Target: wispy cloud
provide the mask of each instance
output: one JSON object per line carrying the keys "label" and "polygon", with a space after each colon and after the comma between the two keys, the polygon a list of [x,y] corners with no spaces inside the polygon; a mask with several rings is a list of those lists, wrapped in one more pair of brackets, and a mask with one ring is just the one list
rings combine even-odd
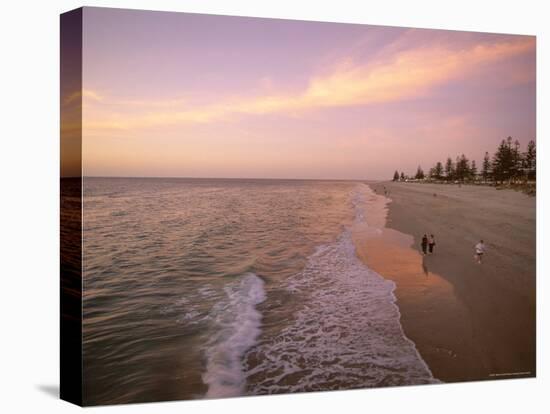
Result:
{"label": "wispy cloud", "polygon": [[83,91],[77,91],[67,96],[64,100],[64,105],[68,105],[78,101],[82,98],[83,101],[90,102],[99,102],[103,101],[103,97],[95,91],[86,89],[81,90]]}
{"label": "wispy cloud", "polygon": [[[490,43],[480,43],[459,47],[439,44],[393,50],[389,53],[379,55],[375,60],[365,63],[349,58],[322,74],[313,75],[304,90],[277,94],[270,93],[272,87],[266,88],[263,95],[232,97],[221,97],[218,104],[195,106],[183,99],[174,99],[157,101],[137,100],[111,100],[97,92],[90,90],[83,91],[83,99],[86,104],[85,130],[127,130],[179,124],[193,124],[235,119],[240,115],[257,115],[277,113],[293,114],[324,108],[379,104],[423,97],[435,87],[451,81],[463,79],[488,69],[493,65],[535,50],[535,39],[527,37]],[[525,82],[525,76],[517,78]],[[67,101],[77,99],[71,96]],[[269,78],[268,86],[272,85]]]}

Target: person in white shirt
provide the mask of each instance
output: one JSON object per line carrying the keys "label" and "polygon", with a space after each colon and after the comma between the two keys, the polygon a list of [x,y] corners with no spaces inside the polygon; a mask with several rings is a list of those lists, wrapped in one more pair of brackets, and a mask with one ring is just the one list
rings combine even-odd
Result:
{"label": "person in white shirt", "polygon": [[478,264],[481,264],[482,262],[482,258],[485,251],[485,245],[483,240],[479,240],[481,241],[475,245],[475,254],[474,258],[477,260]]}

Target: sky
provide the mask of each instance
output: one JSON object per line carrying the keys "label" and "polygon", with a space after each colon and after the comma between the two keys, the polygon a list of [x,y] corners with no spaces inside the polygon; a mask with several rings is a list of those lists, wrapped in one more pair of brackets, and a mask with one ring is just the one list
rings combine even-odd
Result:
{"label": "sky", "polygon": [[83,174],[93,176],[353,179],[390,179],[396,169],[412,175],[420,164],[426,171],[436,163],[463,153],[480,163],[486,150],[492,154],[502,139],[511,136],[525,146],[529,140],[535,140],[535,45],[535,37],[347,24],[95,8],[85,8],[83,23],[83,64],[82,93],[64,98],[67,104],[82,95],[82,118]]}

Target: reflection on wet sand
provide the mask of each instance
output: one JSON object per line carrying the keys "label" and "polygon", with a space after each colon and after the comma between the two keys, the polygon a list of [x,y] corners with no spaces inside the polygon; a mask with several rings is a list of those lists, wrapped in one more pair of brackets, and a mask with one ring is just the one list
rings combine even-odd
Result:
{"label": "reflection on wet sand", "polygon": [[[453,286],[438,274],[429,271],[431,257],[423,255],[412,247],[413,237],[392,229],[378,228],[374,232],[372,226],[354,234],[357,255],[373,270],[396,283],[395,293],[401,313],[401,320],[405,333],[416,345],[423,358],[428,361],[434,376],[443,381],[461,381],[486,376],[488,368],[479,364],[480,359],[472,341],[473,333],[469,320],[468,310],[455,294]],[[453,325],[453,330],[442,328]],[[460,341],[456,342],[456,337],[461,337]]]}
{"label": "reflection on wet sand", "polygon": [[422,260],[422,268],[426,276],[429,276],[429,272],[426,262],[426,257],[423,257]]}

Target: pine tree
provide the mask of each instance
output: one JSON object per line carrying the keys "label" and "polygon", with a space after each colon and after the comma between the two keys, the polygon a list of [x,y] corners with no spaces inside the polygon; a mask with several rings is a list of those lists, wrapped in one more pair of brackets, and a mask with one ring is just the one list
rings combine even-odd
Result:
{"label": "pine tree", "polygon": [[441,179],[443,175],[443,167],[442,163],[438,161],[435,166],[434,168],[435,176],[437,179]]}
{"label": "pine tree", "polygon": [[522,156],[520,152],[520,144],[518,140],[514,140],[513,148],[511,145],[511,154],[510,152],[511,160],[511,165],[510,178],[514,180],[520,178],[522,170]]}
{"label": "pine tree", "polygon": [[475,160],[472,160],[470,171],[470,176],[469,178],[475,181],[478,173],[476,164]]}
{"label": "pine tree", "polygon": [[415,179],[422,180],[425,178],[424,173],[421,167],[422,166],[418,166],[417,171],[415,177]]}
{"label": "pine tree", "polygon": [[399,179],[399,174],[397,170],[396,170],[393,177],[393,181],[398,181]]}
{"label": "pine tree", "polygon": [[497,150],[493,156],[492,165],[493,176],[496,184],[497,184],[504,179],[504,166],[506,158],[506,153],[507,149],[505,140],[502,140],[497,149]]}
{"label": "pine tree", "polygon": [[491,165],[490,161],[489,154],[488,152],[485,152],[485,154],[482,165],[482,173],[481,173],[483,181],[485,182],[489,179],[491,172]]}
{"label": "pine tree", "polygon": [[513,167],[512,148],[512,138],[508,136],[507,140],[502,140],[496,152],[493,157],[492,167],[493,173],[494,178],[496,183],[505,181],[511,179]]}
{"label": "pine tree", "polygon": [[525,169],[527,178],[528,180],[532,180],[536,179],[536,147],[535,143],[532,139],[528,144],[526,152],[523,155],[523,168]]}
{"label": "pine tree", "polygon": [[457,155],[456,161],[455,172],[455,176],[457,180],[463,181],[469,177],[470,173],[470,168],[469,161],[463,153],[459,158]]}
{"label": "pine tree", "polygon": [[455,172],[453,163],[451,158],[449,157],[448,156],[445,167],[445,172],[446,180],[449,181],[453,180]]}
{"label": "pine tree", "polygon": [[405,176],[403,172],[401,172],[400,176],[400,180],[402,181],[405,181]]}

